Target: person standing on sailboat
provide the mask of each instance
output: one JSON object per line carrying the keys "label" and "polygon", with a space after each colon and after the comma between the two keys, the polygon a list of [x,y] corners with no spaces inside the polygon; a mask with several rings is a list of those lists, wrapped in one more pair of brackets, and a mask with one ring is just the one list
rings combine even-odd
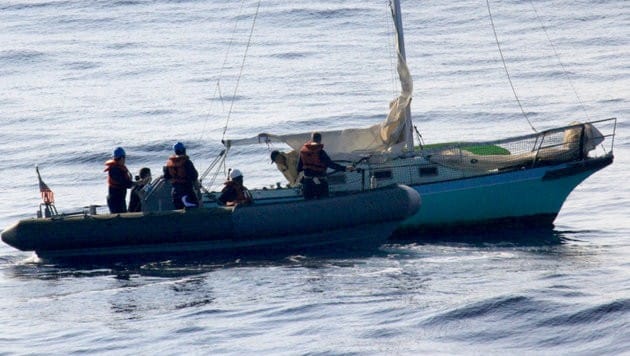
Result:
{"label": "person standing on sailboat", "polygon": [[113,157],[105,163],[106,167],[104,171],[108,173],[108,190],[107,203],[111,214],[123,213],[127,212],[126,203],[126,191],[134,185],[131,174],[125,165],[126,157],[125,150],[121,147],[117,147],[113,153]]}
{"label": "person standing on sailboat", "polygon": [[191,208],[195,208],[199,206],[197,195],[195,191],[195,185],[198,184],[198,172],[189,158],[186,154],[186,149],[183,143],[178,142],[173,146],[174,154],[169,157],[163,170],[165,179],[170,181],[172,188],[171,194],[173,203],[176,209]]}
{"label": "person standing on sailboat", "polygon": [[329,193],[329,188],[326,171],[329,168],[339,171],[354,171],[354,167],[350,166],[345,167],[332,161],[328,154],[323,150],[322,137],[319,132],[313,132],[310,140],[305,143],[300,150],[297,171],[304,174],[302,181],[304,198],[307,200],[312,199],[317,199],[323,197],[327,197]]}
{"label": "person standing on sailboat", "polygon": [[285,177],[289,183],[289,187],[295,187],[298,183],[298,174],[297,170],[298,152],[294,150],[287,153],[282,152],[276,150],[272,151],[270,156],[272,163],[276,164],[277,168]]}

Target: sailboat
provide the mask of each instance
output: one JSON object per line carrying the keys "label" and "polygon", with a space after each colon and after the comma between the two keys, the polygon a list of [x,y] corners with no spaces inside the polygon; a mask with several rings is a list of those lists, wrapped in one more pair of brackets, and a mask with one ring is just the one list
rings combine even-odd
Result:
{"label": "sailboat", "polygon": [[[91,210],[69,215],[56,213],[52,191],[40,180],[40,189],[44,203],[38,218],[22,220],[2,232],[2,241],[24,251],[34,250],[43,257],[108,255],[210,250],[290,247],[337,243],[341,240],[359,244],[367,243],[365,236],[372,234],[377,242],[393,233],[496,227],[502,226],[551,227],[568,195],[586,178],[612,163],[616,118],[571,124],[525,135],[475,142],[449,142],[429,145],[415,144],[411,107],[413,83],[406,61],[400,1],[393,0],[390,4],[396,35],[397,71],[401,88],[400,95],[389,103],[389,113],[383,121],[369,127],[327,131],[320,131],[327,152],[332,159],[355,167],[354,172],[336,172],[328,175],[331,198],[305,202],[300,185],[249,190],[255,204],[243,207],[223,207],[218,202],[219,193],[207,185],[205,179],[210,173],[216,179],[233,146],[282,143],[297,151],[310,138],[311,132],[284,134],[260,133],[252,137],[222,140],[225,148],[202,175],[202,209],[174,210],[170,193],[170,184],[162,177],[146,187],[141,213],[111,214],[100,215]],[[356,231],[358,226],[363,233],[351,235],[348,231]]]}
{"label": "sailboat", "polygon": [[[391,0],[390,5],[396,35],[397,70],[401,88],[399,96],[389,103],[389,113],[382,122],[367,128],[352,128],[321,132],[326,151],[333,160],[351,163],[360,173],[337,172],[328,176],[331,193],[369,190],[391,184],[407,185],[419,192],[423,201],[422,209],[399,225],[398,232],[452,229],[467,229],[471,227],[524,226],[551,227],[569,194],[586,178],[612,163],[616,118],[572,123],[567,125],[529,134],[479,142],[450,142],[423,146],[415,143],[411,107],[413,81],[407,66],[400,0]],[[310,138],[310,132],[285,134],[261,133],[252,137],[224,140],[223,159],[232,146],[281,143],[297,151]],[[300,198],[299,188],[252,190],[254,197],[260,202]],[[215,194],[207,190],[205,204],[213,204]]]}

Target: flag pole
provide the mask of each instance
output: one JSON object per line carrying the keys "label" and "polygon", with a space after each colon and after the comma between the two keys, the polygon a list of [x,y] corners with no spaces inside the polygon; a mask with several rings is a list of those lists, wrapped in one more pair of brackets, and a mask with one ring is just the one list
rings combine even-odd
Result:
{"label": "flag pole", "polygon": [[59,215],[54,204],[54,194],[52,190],[44,183],[41,177],[38,165],[36,165],[36,170],[39,186],[41,197],[44,203],[40,203],[40,212],[37,212],[40,216],[42,207],[44,207],[44,211],[43,215],[46,217],[49,217],[53,215]]}

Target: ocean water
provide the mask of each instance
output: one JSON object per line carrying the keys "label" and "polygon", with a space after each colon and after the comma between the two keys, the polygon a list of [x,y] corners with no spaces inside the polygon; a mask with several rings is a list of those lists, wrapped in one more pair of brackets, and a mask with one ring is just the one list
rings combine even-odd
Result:
{"label": "ocean water", "polygon": [[[504,231],[491,236],[444,236],[436,241],[411,240],[402,244],[387,244],[376,250],[318,251],[289,256],[214,256],[68,265],[40,262],[31,255],[0,244],[0,354],[543,354],[630,355],[630,195],[627,185],[629,169],[630,5],[624,0],[578,1],[490,1],[495,28],[519,99],[533,125],[539,130],[580,120],[618,117],[614,163],[579,185],[566,201],[552,231]],[[261,132],[287,132],[367,126],[382,119],[397,91],[391,20],[384,0],[222,2],[215,0],[5,0],[0,5],[0,229],[19,219],[33,216],[40,201],[34,166],[39,165],[44,180],[55,192],[58,209],[67,212],[106,202],[104,162],[119,144],[128,151],[128,167],[135,173],[144,165],[158,175],[174,141],[183,141],[199,170],[204,170],[222,148],[221,139],[248,137]],[[484,1],[403,1],[408,64],[414,79],[413,119],[427,144],[457,139],[490,139],[532,132],[517,105],[505,75]],[[249,188],[273,184],[282,178],[267,159],[271,148],[263,145],[234,149],[226,164],[244,171]]]}

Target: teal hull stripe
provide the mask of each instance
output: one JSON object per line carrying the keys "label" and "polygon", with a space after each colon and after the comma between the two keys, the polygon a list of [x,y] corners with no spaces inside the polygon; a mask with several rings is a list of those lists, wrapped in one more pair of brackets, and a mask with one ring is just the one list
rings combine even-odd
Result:
{"label": "teal hull stripe", "polygon": [[573,189],[590,175],[601,168],[588,169],[551,180],[542,178],[549,172],[568,167],[568,165],[545,167],[486,176],[423,185],[413,186],[422,196],[422,207],[419,212],[406,220],[402,223],[401,228],[410,228],[433,227],[443,225],[466,224],[472,224],[508,218],[530,217],[537,215],[557,215],[566,199]]}

